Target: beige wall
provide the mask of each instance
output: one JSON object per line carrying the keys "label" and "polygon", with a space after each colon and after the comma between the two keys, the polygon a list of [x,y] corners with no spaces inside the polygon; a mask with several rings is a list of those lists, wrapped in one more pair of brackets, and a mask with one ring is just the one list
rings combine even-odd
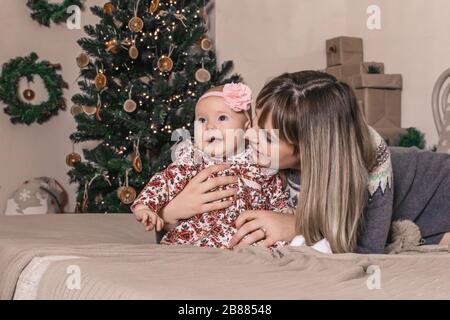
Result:
{"label": "beige wall", "polygon": [[[24,125],[13,125],[3,110],[4,104],[0,103],[0,200],[0,214],[3,214],[6,200],[17,187],[24,181],[33,177],[46,176],[53,177],[63,184],[70,195],[70,209],[74,209],[74,198],[76,185],[69,185],[67,173],[69,169],[65,163],[65,156],[72,151],[72,146],[68,137],[75,129],[75,123],[69,111],[61,112],[42,125],[34,124],[30,126]],[[0,12],[0,65],[6,62],[13,57],[27,55],[34,50],[40,57],[62,65],[62,75],[71,88],[64,93],[70,108],[71,104],[70,97],[79,90],[76,81],[79,71],[75,63],[75,58],[81,51],[76,41],[84,35],[83,30],[68,30],[65,25],[52,26],[51,28],[42,27],[28,16],[30,12],[24,1],[10,0],[2,0],[2,8]],[[96,21],[88,9],[82,14],[82,25]],[[46,98],[42,85],[37,81],[36,85],[31,87],[36,90],[38,97]],[[88,5],[101,4],[105,1],[99,0],[88,0]],[[77,151],[81,152],[81,147],[77,146]]]}
{"label": "beige wall", "polygon": [[[236,71],[240,72],[255,91],[259,90],[267,79],[284,71],[293,71],[312,68],[322,70],[325,66],[324,40],[341,34],[364,37],[366,59],[385,62],[387,72],[404,74],[403,123],[404,127],[415,126],[426,133],[429,144],[436,144],[437,138],[430,109],[430,101],[433,84],[440,73],[450,65],[450,44],[448,40],[450,0],[381,0],[377,1],[357,0],[216,0],[216,10],[215,25],[219,60],[234,59],[236,66]],[[75,185],[69,185],[65,157],[72,149],[68,136],[75,130],[75,123],[69,112],[62,112],[43,125],[12,125],[6,115],[0,110],[0,215],[8,196],[23,181],[32,177],[45,176],[56,177],[70,192],[70,209],[74,208]],[[63,67],[62,74],[71,87],[65,95],[69,103],[70,97],[78,91],[76,80],[78,69],[73,61],[80,51],[76,41],[83,36],[83,30],[69,30],[63,25],[50,28],[41,27],[29,18],[29,11],[22,0],[2,0],[2,9],[0,13],[0,64],[14,57],[36,51],[40,57],[61,63]],[[368,4],[379,4],[382,9],[382,31],[370,31],[366,29],[366,9]],[[82,24],[94,23],[94,18],[87,9],[83,15]],[[88,0],[88,5],[103,4],[101,0]],[[42,89],[37,88],[38,94],[43,94]],[[77,146],[77,151],[81,152],[81,146]]]}
{"label": "beige wall", "polygon": [[[16,188],[24,181],[33,177],[46,176],[53,177],[63,184],[69,194],[69,201],[68,212],[75,208],[75,200],[76,184],[69,185],[67,173],[69,169],[65,163],[65,156],[73,150],[68,136],[76,129],[75,122],[69,111],[60,111],[59,115],[42,125],[34,124],[30,126],[22,125],[12,125],[7,115],[3,112],[4,104],[0,101],[0,215],[3,214],[7,199]],[[41,57],[63,66],[62,75],[71,88],[64,93],[70,110],[71,105],[70,98],[79,91],[75,80],[79,74],[79,70],[75,63],[75,58],[82,51],[76,41],[86,35],[83,30],[68,30],[65,25],[54,25],[50,28],[42,27],[29,17],[30,12],[24,1],[10,0],[1,0],[2,8],[0,12],[0,64],[4,63],[13,57],[27,55],[34,50]],[[88,8],[82,13],[82,26],[95,23],[97,21]],[[46,95],[42,83],[36,79],[35,84],[31,86],[36,92],[38,98],[45,99]],[[98,5],[102,6],[107,0],[86,0],[87,7]],[[76,145],[76,151],[81,154],[83,146],[89,147],[95,143],[88,143]],[[212,30],[214,29],[214,12],[212,9],[209,23]],[[50,0],[49,2],[56,3],[60,0]]]}
{"label": "beige wall", "polygon": [[[257,92],[269,78],[286,71],[296,71],[306,69],[322,69],[326,68],[325,39],[341,35],[355,36],[364,38],[365,57],[366,61],[378,61],[386,63],[386,73],[402,73],[404,80],[402,126],[407,127],[413,126],[425,132],[428,145],[435,145],[438,139],[432,116],[430,103],[433,86],[440,73],[450,67],[450,41],[448,41],[450,26],[450,1],[446,0],[244,0],[216,0],[216,43],[220,60],[231,59],[235,61],[236,71],[242,74],[246,82]],[[366,26],[367,15],[366,10],[371,3],[381,6],[382,29],[378,31],[369,31]]]}

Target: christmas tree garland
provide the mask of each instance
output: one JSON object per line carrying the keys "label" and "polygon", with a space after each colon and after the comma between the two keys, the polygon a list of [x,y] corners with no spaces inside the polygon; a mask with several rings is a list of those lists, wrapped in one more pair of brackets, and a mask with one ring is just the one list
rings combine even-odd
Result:
{"label": "christmas tree garland", "polygon": [[[63,97],[63,89],[68,88],[67,82],[55,71],[61,69],[60,65],[56,65],[46,61],[37,62],[38,58],[37,54],[33,52],[28,57],[17,57],[4,64],[0,78],[0,98],[7,106],[4,110],[7,114],[11,116],[11,121],[13,124],[22,123],[29,125],[35,121],[41,124],[49,119],[52,115],[56,115],[59,109],[65,109],[66,103]],[[34,75],[41,77],[48,93],[48,100],[36,105],[28,103],[22,100],[18,92],[19,80],[24,77],[31,83]],[[24,95],[27,100],[34,99],[34,92],[28,88],[28,95]]]}
{"label": "christmas tree garland", "polygon": [[50,26],[50,20],[57,24],[64,22],[69,18],[71,14],[67,13],[67,9],[71,6],[75,5],[81,8],[83,4],[84,0],[65,0],[60,3],[50,3],[45,0],[28,0],[27,5],[32,11],[31,16],[33,20],[36,20],[39,24],[44,25],[48,27]]}

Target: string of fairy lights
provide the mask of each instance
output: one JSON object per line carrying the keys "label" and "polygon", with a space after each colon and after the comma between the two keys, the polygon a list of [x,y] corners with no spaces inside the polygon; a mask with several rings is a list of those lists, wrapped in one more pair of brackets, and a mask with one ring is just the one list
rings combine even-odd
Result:
{"label": "string of fairy lights", "polygon": [[[174,42],[174,34],[181,27],[184,32],[189,33],[190,28],[198,28],[201,23],[206,23],[206,11],[204,6],[193,11],[189,8],[183,9],[177,9],[177,0],[152,0],[146,6],[147,10],[143,14],[137,15],[144,0],[135,0],[134,14],[126,25],[116,18],[115,10],[120,10],[120,1],[117,9],[112,2],[106,3],[103,8],[104,13],[112,18],[113,24],[107,27],[112,28],[114,36],[100,32],[100,38],[105,44],[104,49],[108,55],[117,55],[122,50],[127,50],[129,59],[120,65],[113,63],[109,66],[110,74],[105,69],[100,59],[93,59],[86,53],[80,54],[77,58],[77,64],[81,69],[95,67],[96,73],[93,83],[97,92],[91,96],[98,96],[96,105],[74,105],[71,109],[73,116],[83,113],[87,116],[94,117],[100,122],[102,109],[110,107],[107,103],[102,103],[102,96],[111,90],[115,89],[119,95],[123,94],[128,97],[123,104],[123,110],[128,113],[133,113],[139,108],[150,106],[154,103],[162,103],[167,111],[179,108],[184,104],[187,99],[195,99],[197,95],[195,88],[199,83],[205,83],[211,80],[211,73],[205,68],[203,58],[200,66],[195,73],[194,80],[188,81],[187,86],[183,91],[164,98],[159,99],[150,95],[148,90],[133,91],[134,86],[150,86],[153,79],[152,75],[145,74],[135,79],[139,84],[130,79],[128,84],[123,85],[118,77],[113,76],[115,71],[119,76],[121,71],[130,72],[134,71],[135,62],[139,57],[146,58],[149,64],[153,64],[153,75],[161,77],[170,82],[174,76],[174,69],[187,65],[188,52],[177,52],[176,65],[172,58],[177,47]],[[134,171],[138,173],[142,172],[142,163],[139,151],[139,140],[142,136],[142,132],[129,131],[125,140],[133,144],[133,151],[130,156]],[[126,184],[122,186],[122,180],[119,176],[120,186],[116,194],[122,203],[129,204],[133,202],[136,196],[136,190],[127,184],[130,170],[126,170]],[[158,132],[172,134],[173,127],[169,124],[158,125],[153,116],[149,116],[148,131],[156,135]],[[212,42],[206,33],[194,44],[202,52],[206,53],[212,49]],[[127,156],[129,148],[125,146],[115,146],[110,135],[105,138],[104,145],[113,149],[118,155]],[[86,179],[83,201],[77,205],[80,212],[87,212],[89,189],[93,181]],[[153,16],[158,23],[153,31],[146,31],[144,19],[145,14]],[[81,157],[74,151],[66,157],[66,163],[74,167],[76,162],[81,161]],[[115,181],[117,177],[110,177],[108,172],[103,172],[96,177],[106,177]],[[126,34],[126,38],[122,39],[118,36],[118,32]],[[192,16],[193,20],[188,19],[185,15]],[[104,123],[105,127],[109,129],[109,124]],[[158,48],[158,40],[162,48],[167,49]],[[104,204],[103,198],[99,203]]]}

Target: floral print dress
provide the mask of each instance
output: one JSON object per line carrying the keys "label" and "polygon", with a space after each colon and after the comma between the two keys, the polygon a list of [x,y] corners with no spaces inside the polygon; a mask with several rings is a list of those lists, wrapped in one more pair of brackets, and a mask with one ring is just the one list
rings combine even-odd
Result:
{"label": "floral print dress", "polygon": [[[159,243],[167,245],[194,245],[202,247],[228,248],[228,243],[236,231],[235,221],[241,213],[247,210],[267,210],[276,211],[282,214],[289,214],[288,206],[289,194],[283,190],[283,184],[280,176],[277,171],[261,167],[253,164],[251,149],[247,149],[227,161],[232,165],[227,169],[212,176],[208,179],[218,176],[238,176],[238,183],[215,189],[210,191],[222,190],[226,188],[236,188],[237,192],[234,203],[229,208],[201,213],[185,220],[181,220],[179,224],[164,235]],[[157,213],[183,190],[190,180],[199,172],[212,165],[224,162],[210,157],[197,148],[189,141],[185,141],[176,146],[175,156],[176,160],[163,171],[154,175],[132,205],[132,209],[141,203]],[[289,243],[279,241],[272,246],[272,248],[283,246]]]}

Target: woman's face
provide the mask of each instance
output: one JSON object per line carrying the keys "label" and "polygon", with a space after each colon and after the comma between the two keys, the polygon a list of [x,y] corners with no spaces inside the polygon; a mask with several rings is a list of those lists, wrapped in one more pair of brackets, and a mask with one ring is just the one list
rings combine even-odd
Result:
{"label": "woman's face", "polygon": [[255,119],[253,119],[253,127],[246,131],[246,136],[252,149],[253,149],[255,157],[255,161],[258,165],[275,169],[292,169],[299,170],[299,159],[298,155],[294,154],[294,149],[293,145],[279,139],[278,130],[273,128],[272,123],[272,114],[270,113],[267,117],[263,128],[258,127],[258,119],[261,111],[257,109]]}

